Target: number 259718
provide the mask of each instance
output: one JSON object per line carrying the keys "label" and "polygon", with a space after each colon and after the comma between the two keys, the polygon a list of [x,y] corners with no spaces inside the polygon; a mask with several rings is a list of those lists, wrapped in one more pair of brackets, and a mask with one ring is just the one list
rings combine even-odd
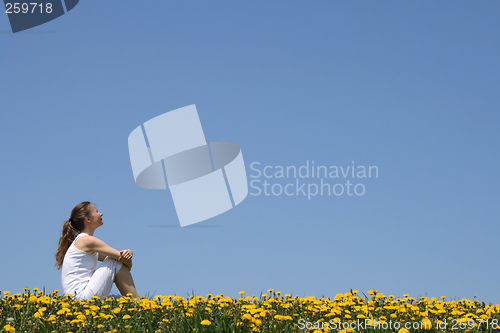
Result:
{"label": "number 259718", "polygon": [[6,3],[6,13],[8,14],[29,13],[42,13],[40,14],[46,13],[50,14],[52,11],[52,3],[46,3],[44,7],[42,3]]}

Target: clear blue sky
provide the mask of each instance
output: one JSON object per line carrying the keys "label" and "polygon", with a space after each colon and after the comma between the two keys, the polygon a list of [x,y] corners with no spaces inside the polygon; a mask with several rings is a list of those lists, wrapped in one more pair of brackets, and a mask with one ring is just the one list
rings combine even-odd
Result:
{"label": "clear blue sky", "polygon": [[[302,296],[333,296],[340,291],[377,289],[385,294],[477,299],[500,304],[498,249],[499,226],[500,70],[500,1],[106,1],[86,0],[62,17],[24,32],[12,34],[6,14],[0,15],[1,195],[0,289],[21,292],[23,287],[61,289],[60,271],[54,269],[54,256],[63,223],[76,203],[87,200],[95,202],[105,222],[95,235],[119,250],[129,248],[134,252],[133,274],[139,294],[223,294],[235,297],[240,290],[257,295],[269,288]],[[223,214],[190,227],[180,228],[169,190],[145,190],[135,185],[128,154],[127,137],[134,128],[157,115],[195,103],[208,141],[228,141],[240,145],[250,182],[256,174],[249,165],[258,161],[263,166],[302,166],[308,162],[326,166],[378,166],[378,178],[323,179],[330,184],[363,183],[365,195],[282,196],[249,195],[239,206]],[[298,180],[270,178],[266,181],[283,187]],[[304,183],[319,183],[320,179],[298,179]]]}

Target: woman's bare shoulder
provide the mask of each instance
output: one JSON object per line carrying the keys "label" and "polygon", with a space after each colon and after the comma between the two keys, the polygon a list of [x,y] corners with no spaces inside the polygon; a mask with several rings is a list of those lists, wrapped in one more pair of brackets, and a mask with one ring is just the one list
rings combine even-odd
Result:
{"label": "woman's bare shoulder", "polygon": [[84,235],[86,236],[82,236],[76,241],[75,246],[76,247],[81,250],[87,252],[92,249],[92,248],[96,243],[100,241],[99,239],[93,236],[89,235]]}

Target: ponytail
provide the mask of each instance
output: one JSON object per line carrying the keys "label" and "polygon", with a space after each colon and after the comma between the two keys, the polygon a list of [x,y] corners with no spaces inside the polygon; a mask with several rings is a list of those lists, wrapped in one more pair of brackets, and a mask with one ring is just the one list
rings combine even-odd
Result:
{"label": "ponytail", "polygon": [[92,204],[86,201],[80,203],[74,207],[71,213],[70,219],[66,220],[63,225],[61,236],[59,240],[58,249],[55,254],[56,262],[56,268],[60,269],[63,263],[64,258],[67,251],[70,246],[76,237],[78,233],[82,231],[84,227],[84,218],[91,216],[92,209],[91,211]]}

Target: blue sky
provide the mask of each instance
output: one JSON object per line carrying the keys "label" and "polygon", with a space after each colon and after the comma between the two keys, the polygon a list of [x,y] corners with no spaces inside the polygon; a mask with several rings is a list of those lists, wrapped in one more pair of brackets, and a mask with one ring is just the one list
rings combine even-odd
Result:
{"label": "blue sky", "polygon": [[[240,290],[257,295],[269,288],[301,296],[334,296],[337,292],[379,290],[385,294],[467,298],[500,304],[500,292],[497,287],[500,271],[496,258],[499,230],[499,109],[500,3],[495,1],[131,1],[81,1],[71,12],[43,25],[12,35],[7,15],[0,15],[1,187],[1,266],[0,289],[18,293],[24,288],[61,289],[60,271],[54,269],[54,255],[63,223],[78,202],[92,200],[103,214],[104,225],[94,233],[114,248],[134,250],[133,275],[140,295],[223,294],[236,297]],[[249,182],[256,173],[249,167],[254,161],[263,166],[304,166],[307,162],[327,166],[377,166],[379,176],[368,179],[323,179],[329,183],[362,183],[366,190],[363,195],[320,196],[250,195],[233,210],[190,227],[180,228],[170,191],[140,189],[134,182],[126,141],[132,129],[161,114],[190,104],[196,105],[207,141],[232,141],[241,147]],[[298,180],[269,178],[268,182],[283,186]],[[302,182],[318,184],[320,179],[298,179]]]}

